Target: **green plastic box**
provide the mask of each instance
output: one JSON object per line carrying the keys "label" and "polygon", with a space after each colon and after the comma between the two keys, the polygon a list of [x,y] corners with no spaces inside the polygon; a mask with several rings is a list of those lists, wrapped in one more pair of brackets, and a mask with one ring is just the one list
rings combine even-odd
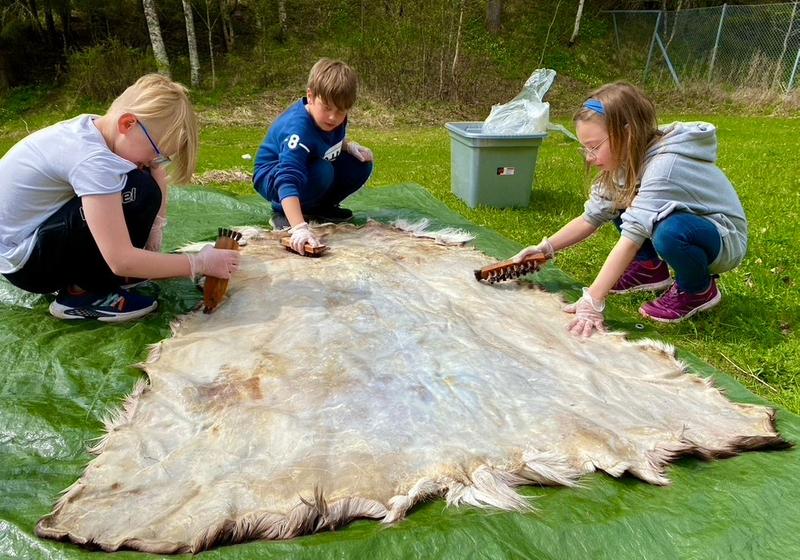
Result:
{"label": "green plastic box", "polygon": [[539,148],[546,134],[509,135],[483,134],[483,122],[452,122],[444,124],[451,137],[451,191],[472,208],[482,205],[500,208],[529,206]]}

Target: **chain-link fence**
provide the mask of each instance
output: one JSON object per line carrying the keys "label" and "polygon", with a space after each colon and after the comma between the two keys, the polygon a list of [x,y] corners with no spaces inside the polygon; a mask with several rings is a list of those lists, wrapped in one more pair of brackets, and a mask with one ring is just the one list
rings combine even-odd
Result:
{"label": "chain-link fence", "polygon": [[679,86],[685,82],[700,80],[725,84],[737,87],[751,87],[787,91],[797,87],[800,79],[800,7],[798,2],[776,4],[756,5],[730,5],[674,11],[610,11],[620,60],[626,67],[643,69],[644,78],[657,81],[670,80]]}

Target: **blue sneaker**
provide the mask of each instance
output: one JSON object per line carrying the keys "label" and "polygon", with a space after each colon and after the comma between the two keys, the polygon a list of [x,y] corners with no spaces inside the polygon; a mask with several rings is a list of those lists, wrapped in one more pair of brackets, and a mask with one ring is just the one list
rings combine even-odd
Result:
{"label": "blue sneaker", "polygon": [[60,290],[55,300],[51,304],[49,310],[52,315],[58,318],[67,320],[80,319],[94,319],[105,322],[119,322],[137,319],[151,312],[158,306],[155,299],[133,293],[120,288],[114,291],[104,294],[86,292],[77,295],[69,293],[67,289]]}

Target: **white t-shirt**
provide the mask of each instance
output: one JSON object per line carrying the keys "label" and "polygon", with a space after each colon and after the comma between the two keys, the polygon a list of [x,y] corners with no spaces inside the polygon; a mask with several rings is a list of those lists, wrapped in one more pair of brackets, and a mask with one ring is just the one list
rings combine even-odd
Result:
{"label": "white t-shirt", "polygon": [[135,164],[113,153],[94,124],[95,115],[81,115],[72,119],[58,123],[29,135],[14,146],[0,160],[0,273],[16,272],[25,264],[34,246],[38,229],[44,221],[75,196],[111,194],[118,193],[124,188],[128,173],[136,168]]}

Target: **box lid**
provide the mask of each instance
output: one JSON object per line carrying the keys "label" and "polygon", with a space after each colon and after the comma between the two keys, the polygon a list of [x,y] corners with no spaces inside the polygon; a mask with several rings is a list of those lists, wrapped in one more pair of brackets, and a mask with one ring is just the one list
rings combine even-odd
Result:
{"label": "box lid", "polygon": [[505,135],[493,133],[483,133],[483,121],[470,121],[468,122],[451,122],[445,123],[445,127],[453,134],[467,138],[484,139],[495,139],[497,140],[510,139],[522,140],[527,139],[542,139],[546,137],[548,133],[520,134],[511,134]]}

